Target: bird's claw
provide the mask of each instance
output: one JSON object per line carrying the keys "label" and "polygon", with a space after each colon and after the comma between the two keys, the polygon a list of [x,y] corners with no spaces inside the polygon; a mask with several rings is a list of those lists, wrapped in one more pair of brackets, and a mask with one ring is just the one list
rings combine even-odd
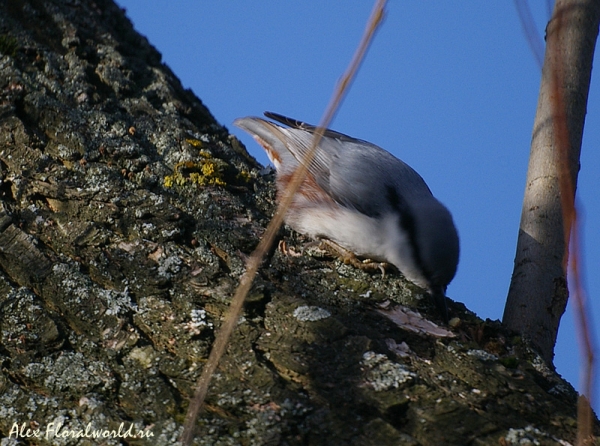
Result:
{"label": "bird's claw", "polygon": [[293,257],[298,257],[302,255],[302,253],[298,253],[293,247],[288,247],[287,243],[283,240],[280,240],[278,245],[278,249],[284,256]]}
{"label": "bird's claw", "polygon": [[378,270],[382,272],[382,278],[385,278],[386,269],[390,267],[390,264],[385,262],[378,262],[371,259],[360,260],[354,253],[342,247],[336,243],[326,239],[321,240],[321,242],[324,246],[337,255],[344,264],[349,264],[359,269],[370,272]]}

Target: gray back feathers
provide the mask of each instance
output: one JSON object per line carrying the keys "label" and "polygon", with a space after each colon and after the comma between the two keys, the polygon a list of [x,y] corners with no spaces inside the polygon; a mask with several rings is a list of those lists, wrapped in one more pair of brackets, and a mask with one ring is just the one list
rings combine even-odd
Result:
{"label": "gray back feathers", "polygon": [[[450,212],[432,194],[426,183],[415,170],[388,152],[373,144],[330,130],[326,130],[309,168],[309,172],[320,187],[339,205],[355,210],[370,217],[377,218],[392,213],[399,214],[400,229],[409,238],[413,257],[430,283],[430,288],[442,293],[455,274],[458,262],[459,250],[458,236]],[[306,157],[313,141],[315,127],[274,113],[265,113],[265,115],[291,127],[284,127],[257,117],[240,118],[233,123],[249,132],[263,145],[267,144],[281,160],[283,173],[292,173]]]}

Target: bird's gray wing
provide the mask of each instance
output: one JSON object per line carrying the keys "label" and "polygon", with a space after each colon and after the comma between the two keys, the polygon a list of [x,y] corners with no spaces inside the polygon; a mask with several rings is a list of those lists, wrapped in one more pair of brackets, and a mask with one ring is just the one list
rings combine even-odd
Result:
{"label": "bird's gray wing", "polygon": [[[345,144],[355,144],[372,146],[372,144],[329,129],[324,129],[318,148],[314,153],[308,169],[310,173],[321,187],[330,193],[330,172],[333,166],[342,155],[345,149]],[[294,157],[298,162],[302,162],[306,160],[312,147],[317,127],[313,125],[271,112],[264,112],[265,116],[289,127],[277,127],[287,138],[286,148]]]}
{"label": "bird's gray wing", "polygon": [[[253,117],[235,119],[234,124],[251,134],[267,152],[271,159],[279,158],[279,167],[275,164],[280,174],[292,174],[300,164],[306,161],[314,140],[314,127],[310,126],[280,115],[273,115],[278,117],[279,121],[295,126],[287,128],[261,118]],[[326,144],[315,152],[309,167],[309,173],[314,177],[319,179],[319,184],[325,187],[328,181],[329,167],[338,147]],[[307,129],[301,126],[306,125]]]}
{"label": "bird's gray wing", "polygon": [[[314,133],[318,127],[307,123],[272,112],[267,112],[263,112],[265,116],[289,127],[302,130],[306,130],[310,133]],[[366,141],[362,141],[344,134],[327,128],[324,131],[323,136],[333,138],[341,141],[360,142],[364,142],[368,144]]]}
{"label": "bird's gray wing", "polygon": [[[319,186],[325,190],[335,201],[344,206],[355,209],[367,215],[373,216],[381,214],[390,204],[390,194],[399,197],[405,202],[415,198],[432,196],[422,177],[409,166],[386,151],[370,143],[327,129],[324,134],[309,166],[309,171]],[[288,126],[287,128],[259,118],[244,118],[236,120],[235,124],[266,141],[286,158],[288,164],[294,163],[289,169],[295,169],[299,163],[305,161],[313,142],[316,127],[275,113],[265,112],[266,116]]]}
{"label": "bird's gray wing", "polygon": [[378,216],[395,206],[399,199],[407,205],[415,200],[430,199],[431,195],[429,188],[419,174],[406,164],[386,151],[372,144],[361,141],[343,143],[330,165],[328,191],[334,199],[345,206],[354,208],[363,213],[370,216]]}
{"label": "bird's gray wing", "polygon": [[[409,166],[386,151],[370,143],[345,136],[343,138],[337,137],[337,132],[327,132],[321,140],[308,170],[317,183],[322,188],[337,202],[346,207],[353,208],[367,215],[374,216],[380,214],[390,207],[390,200],[394,200],[393,195],[407,203],[417,199],[426,199],[431,196],[430,190],[420,175]],[[288,148],[297,159],[305,159],[313,140],[313,131],[297,128],[284,129],[289,141]]]}

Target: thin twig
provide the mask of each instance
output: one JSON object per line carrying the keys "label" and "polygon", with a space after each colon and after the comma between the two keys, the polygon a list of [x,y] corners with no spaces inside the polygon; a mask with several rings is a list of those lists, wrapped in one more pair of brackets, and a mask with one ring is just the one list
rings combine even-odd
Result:
{"label": "thin twig", "polygon": [[563,260],[563,269],[567,276],[569,263],[571,265],[569,278],[572,279],[573,285],[570,296],[573,300],[576,314],[581,353],[583,357],[581,391],[582,395],[578,401],[578,423],[577,446],[588,444],[593,433],[592,426],[592,410],[591,412],[594,359],[594,350],[591,332],[579,267],[581,256],[577,210],[575,204],[575,189],[569,161],[571,148],[564,88],[565,82],[564,68],[565,58],[561,44],[561,33],[565,32],[565,10],[557,10],[554,18],[556,22],[554,31],[547,37],[549,48],[555,52],[550,69],[552,84],[552,92],[551,99],[554,118],[552,122],[554,129],[560,193],[563,222],[565,254]]}
{"label": "thin twig", "polygon": [[581,350],[583,365],[583,373],[581,379],[582,392],[583,396],[579,398],[578,405],[578,435],[577,444],[580,445],[588,444],[593,434],[593,414],[591,409],[593,402],[594,352],[592,329],[593,325],[589,319],[590,312],[586,309],[587,301],[585,291],[581,280],[580,269],[581,258],[579,252],[580,241],[579,240],[579,228],[577,214],[575,211],[575,216],[572,228],[572,235],[571,239],[573,250],[570,261],[570,267],[572,272],[574,304],[577,321],[579,342],[581,346]]}
{"label": "thin twig", "polygon": [[541,70],[544,57],[544,46],[541,37],[536,28],[528,1],[526,0],[513,0],[517,9],[519,18],[531,50]]}
{"label": "thin twig", "polygon": [[360,44],[348,69],[337,86],[331,101],[318,127],[315,132],[311,148],[305,158],[296,171],[282,198],[274,215],[257,247],[246,262],[246,270],[242,277],[220,329],[217,335],[212,349],[198,381],[195,393],[187,412],[181,441],[184,446],[190,446],[194,437],[194,429],[198,415],[203,405],[211,379],[225,351],[232,333],[237,323],[245,298],[249,291],[262,260],[271,246],[281,225],[296,192],[306,176],[310,164],[316,152],[317,148],[326,128],[330,123],[362,61],[377,29],[382,22],[386,0],[378,0],[375,6]]}
{"label": "thin twig", "polygon": [[[547,44],[555,53],[549,71],[552,77],[552,122],[557,150],[557,161],[563,220],[565,255],[563,259],[563,268],[566,276],[569,264],[571,273],[567,276],[572,280],[572,290],[569,296],[573,299],[575,314],[578,323],[576,324],[583,363],[582,368],[581,396],[578,403],[578,427],[577,446],[585,445],[592,435],[592,408],[594,364],[594,348],[588,309],[580,273],[581,257],[577,208],[575,204],[575,191],[569,163],[570,142],[564,93],[564,55],[561,51],[560,40],[561,32],[565,32],[564,10],[558,12],[552,19],[556,21],[554,32],[547,36]],[[537,33],[527,0],[515,0],[518,14],[530,47],[541,69],[543,56],[541,49],[544,47],[541,36]],[[550,2],[547,5],[550,12]]]}

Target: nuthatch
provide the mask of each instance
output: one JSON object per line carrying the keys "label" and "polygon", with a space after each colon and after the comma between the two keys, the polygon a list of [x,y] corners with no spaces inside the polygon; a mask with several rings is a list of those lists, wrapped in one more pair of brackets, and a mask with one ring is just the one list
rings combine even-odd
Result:
{"label": "nuthatch", "polygon": [[[408,279],[428,291],[445,321],[448,319],[445,295],[446,288],[456,273],[459,255],[459,239],[451,214],[433,195],[421,176],[409,166],[378,146],[328,129],[324,133],[308,171],[286,214],[285,222],[297,231],[310,237],[327,239],[361,257],[391,263]],[[288,126],[284,127],[257,117],[235,119],[234,124],[249,133],[266,151],[277,172],[276,184],[279,198],[283,194],[294,173],[310,149],[316,127],[267,111],[265,116]]]}

